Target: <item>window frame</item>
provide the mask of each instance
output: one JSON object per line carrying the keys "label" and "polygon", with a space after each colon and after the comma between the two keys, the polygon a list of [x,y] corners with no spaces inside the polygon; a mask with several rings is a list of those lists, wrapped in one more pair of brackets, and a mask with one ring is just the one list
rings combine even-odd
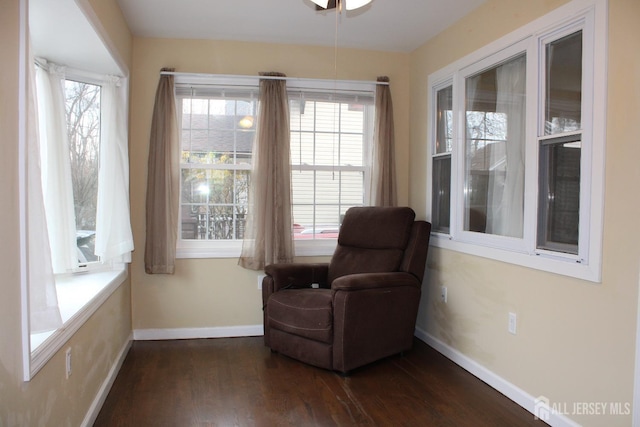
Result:
{"label": "window frame", "polygon": [[[181,259],[214,258],[235,258],[240,256],[242,248],[242,240],[198,240],[186,241],[182,240],[179,227],[176,251],[176,258]],[[343,92],[370,92],[374,98],[376,84],[372,82],[358,81],[345,81],[299,78],[287,78],[287,91],[300,92],[308,91],[328,94]],[[175,85],[195,85],[236,86],[255,87],[257,92],[259,85],[259,77],[251,76],[192,74],[175,75]],[[294,239],[295,256],[331,256],[335,250],[337,242],[337,238],[324,238],[320,239]],[[363,159],[365,172],[364,195],[364,204],[368,205],[370,201],[371,162],[373,141],[373,113],[365,127],[365,145],[363,149]],[[324,170],[325,166],[300,166],[292,165],[292,170]],[[351,170],[363,168],[347,166],[341,167],[336,166],[335,170]],[[177,106],[177,96],[175,96]]]}
{"label": "window frame", "polygon": [[[242,246],[242,240],[233,239],[225,240],[214,240],[182,239],[182,179],[180,178],[178,234],[176,252],[176,258],[227,258],[239,256]],[[182,76],[176,76],[176,92],[175,96],[178,118],[179,136],[182,132],[182,99],[191,97],[184,95],[177,95],[177,89],[178,85],[187,86],[207,85],[216,87],[216,91],[242,86],[240,91],[255,94],[257,107],[258,87],[258,81],[254,79],[249,80],[226,77],[211,80],[204,77],[186,78]],[[209,170],[242,171],[251,171],[251,165],[244,163],[216,164],[194,163],[184,163],[180,160],[180,176],[183,169],[198,168]],[[192,98],[206,99],[205,95],[195,94]],[[236,204],[235,191],[234,192],[234,208]],[[240,98],[228,98],[237,100]]]}
{"label": "window frame", "polygon": [[[604,164],[606,129],[607,0],[574,0],[428,76],[428,105],[430,130],[428,136],[428,170],[433,171],[435,147],[437,91],[452,84],[454,117],[451,188],[451,221],[449,233],[432,232],[434,246],[594,282],[601,282],[603,213],[604,207]],[[504,59],[524,51],[527,55],[525,166],[524,227],[522,239],[463,231],[463,193],[460,180],[464,180],[464,79],[471,74],[498,64]],[[546,44],[581,29],[583,39],[582,126],[579,132],[582,137],[580,197],[579,251],[577,255],[537,248],[537,237],[539,149],[541,141],[563,135],[541,135],[539,115],[543,112],[544,68],[544,48]],[[427,216],[432,216],[433,177],[429,176],[427,188]]]}
{"label": "window frame", "polygon": [[[447,230],[439,231],[437,228],[441,222],[439,212],[437,216],[430,209],[431,218],[434,223],[434,232],[436,232],[448,235],[451,233],[451,226],[452,210],[454,207],[451,203],[451,190],[454,186],[453,182],[454,176],[452,172],[453,160],[452,155],[456,132],[453,125],[453,114],[456,103],[453,79],[447,79],[432,88],[432,107],[435,114],[431,114],[431,124],[430,129],[432,130],[431,145],[431,154],[429,157],[430,164],[428,170],[431,171],[431,181],[432,185],[429,186],[429,200],[430,206],[434,209],[440,210],[440,199],[435,203],[435,194],[432,190],[432,186],[435,181],[434,174],[436,171],[435,163],[445,162],[447,159],[449,164],[449,214]],[[437,143],[438,138],[439,122],[437,117],[438,111],[439,99],[438,95],[440,91],[451,87],[451,98],[452,108],[451,112],[452,120],[451,151],[445,147],[444,151],[438,152]]]}

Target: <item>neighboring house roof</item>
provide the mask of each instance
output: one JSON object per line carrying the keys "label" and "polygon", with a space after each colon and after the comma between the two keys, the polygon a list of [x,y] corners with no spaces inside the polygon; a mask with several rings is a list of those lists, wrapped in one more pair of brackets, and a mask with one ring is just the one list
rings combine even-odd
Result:
{"label": "neighboring house roof", "polygon": [[182,134],[183,150],[195,152],[232,152],[235,150],[239,154],[250,154],[252,151],[253,142],[255,134],[255,125],[245,129],[239,127],[238,123],[246,116],[222,115],[191,114],[190,121],[184,120],[182,127]]}

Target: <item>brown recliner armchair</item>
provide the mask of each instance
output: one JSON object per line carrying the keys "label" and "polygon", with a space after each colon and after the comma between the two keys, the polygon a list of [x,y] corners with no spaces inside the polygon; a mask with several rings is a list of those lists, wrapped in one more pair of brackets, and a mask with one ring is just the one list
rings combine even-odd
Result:
{"label": "brown recliner armchair", "polygon": [[346,212],[339,234],[337,247],[330,263],[310,264],[273,264],[266,267],[262,286],[264,310],[264,343],[275,351],[309,364],[344,373],[382,358],[409,350],[412,345],[430,234],[431,224],[424,221],[415,221],[415,212],[407,207],[356,207]]}

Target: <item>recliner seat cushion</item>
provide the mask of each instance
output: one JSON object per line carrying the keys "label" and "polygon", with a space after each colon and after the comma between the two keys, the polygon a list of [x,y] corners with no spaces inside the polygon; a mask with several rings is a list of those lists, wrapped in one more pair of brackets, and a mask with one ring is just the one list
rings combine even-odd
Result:
{"label": "recliner seat cushion", "polygon": [[272,294],[267,303],[267,316],[270,327],[292,334],[330,344],[333,339],[332,291],[328,289],[289,289]]}

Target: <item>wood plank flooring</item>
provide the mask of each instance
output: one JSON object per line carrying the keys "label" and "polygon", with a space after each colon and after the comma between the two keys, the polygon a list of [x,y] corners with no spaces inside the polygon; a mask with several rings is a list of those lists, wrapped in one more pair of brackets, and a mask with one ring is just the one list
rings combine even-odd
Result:
{"label": "wood plank flooring", "polygon": [[271,351],[263,345],[262,337],[164,341],[135,341],[94,425],[99,426],[344,426],[545,426],[532,415],[419,340],[415,339],[414,348],[403,356],[395,356],[354,371],[349,377],[342,377],[335,373],[309,366]]}

